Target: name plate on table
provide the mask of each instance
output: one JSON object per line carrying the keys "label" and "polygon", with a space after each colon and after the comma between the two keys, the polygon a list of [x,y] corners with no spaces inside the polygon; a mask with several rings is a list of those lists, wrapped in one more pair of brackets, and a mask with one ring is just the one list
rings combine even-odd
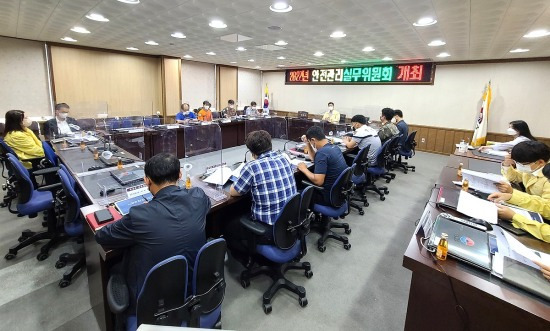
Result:
{"label": "name plate on table", "polygon": [[170,129],[176,129],[180,127],[178,124],[170,124],[165,126],[167,127],[165,128]]}
{"label": "name plate on table", "polygon": [[127,133],[140,133],[144,132],[144,129],[140,128],[136,129],[131,129],[127,130]]}
{"label": "name plate on table", "polygon": [[151,193],[146,185],[139,185],[137,186],[131,187],[126,189],[126,192],[128,196],[128,198],[133,198],[133,197],[145,195]]}

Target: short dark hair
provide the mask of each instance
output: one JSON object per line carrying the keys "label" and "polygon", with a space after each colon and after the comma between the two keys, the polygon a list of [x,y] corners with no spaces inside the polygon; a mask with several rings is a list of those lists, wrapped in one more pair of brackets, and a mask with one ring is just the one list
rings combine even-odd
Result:
{"label": "short dark hair", "polygon": [[235,103],[235,101],[231,99],[229,101],[228,99],[228,104],[230,104],[234,105]]}
{"label": "short dark hair", "polygon": [[55,110],[57,111],[65,108],[70,109],[69,105],[65,103],[59,103],[55,105]]}
{"label": "short dark hair", "polygon": [[159,185],[170,183],[175,183],[179,179],[180,171],[180,163],[176,156],[172,154],[168,153],[161,153],[154,156],[147,161],[144,168],[145,176],[149,178],[154,184]]}
{"label": "short dark hair", "polygon": [[255,106],[258,104],[254,101],[252,101],[251,104],[251,106]]}
{"label": "short dark hair", "polygon": [[543,175],[548,179],[550,179],[550,164],[548,164],[544,166],[542,170]]}
{"label": "short dark hair", "polygon": [[20,110],[9,110],[5,115],[5,121],[4,136],[13,131],[23,131],[22,120],[23,122],[24,116],[24,111]]}
{"label": "short dark hair", "polygon": [[327,138],[322,128],[318,126],[311,126],[306,132],[306,138],[309,140],[314,138],[319,141]]}
{"label": "short dark hair", "polygon": [[383,108],[381,112],[382,112],[382,114],[388,121],[395,116],[394,115],[394,110],[390,108]]}
{"label": "short dark hair", "polygon": [[248,134],[245,142],[246,146],[254,155],[259,156],[263,154],[272,150],[272,139],[270,135],[267,131],[263,130],[257,130],[259,131],[254,131]]}
{"label": "short dark hair", "polygon": [[204,101],[203,102],[203,106],[207,105],[210,106],[211,106],[210,102],[206,100]]}
{"label": "short dark hair", "polygon": [[403,112],[399,109],[395,109],[394,112],[394,116],[396,115],[400,117],[401,118],[403,118]]}
{"label": "short dark hair", "polygon": [[541,142],[537,141],[525,141],[519,143],[512,148],[511,155],[512,159],[517,162],[522,163],[530,163],[534,162],[538,160],[542,160],[546,162],[550,159],[550,148],[545,144]]}
{"label": "short dark hair", "polygon": [[328,105],[329,107],[330,105],[334,106],[334,103],[333,102],[329,102]]}
{"label": "short dark hair", "polygon": [[362,115],[358,114],[359,115],[354,115],[351,120],[352,123],[355,122],[365,125],[364,124],[368,123],[367,122],[366,117]]}

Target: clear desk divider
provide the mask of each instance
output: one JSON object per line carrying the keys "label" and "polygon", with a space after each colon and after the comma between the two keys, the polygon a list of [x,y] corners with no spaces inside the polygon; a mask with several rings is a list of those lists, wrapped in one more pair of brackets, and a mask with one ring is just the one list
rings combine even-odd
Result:
{"label": "clear desk divider", "polygon": [[301,138],[307,131],[310,127],[315,126],[319,126],[324,129],[325,122],[316,120],[299,118],[288,118],[288,125],[287,129],[288,135],[289,140],[296,142],[301,142]]}
{"label": "clear desk divider", "polygon": [[107,147],[112,147],[105,150],[112,152],[111,157],[104,162],[116,165],[120,162],[126,164],[138,161],[144,161],[150,158],[150,150],[146,149],[145,138],[145,132],[146,128],[142,127],[127,127],[109,130]]}
{"label": "clear desk divider", "polygon": [[177,137],[177,129],[181,127],[176,124],[166,124],[164,118],[152,117],[144,117],[144,128],[146,133],[150,134],[151,148],[152,146],[151,155],[152,156],[162,153],[169,153],[174,155],[178,155],[178,145],[179,143]]}

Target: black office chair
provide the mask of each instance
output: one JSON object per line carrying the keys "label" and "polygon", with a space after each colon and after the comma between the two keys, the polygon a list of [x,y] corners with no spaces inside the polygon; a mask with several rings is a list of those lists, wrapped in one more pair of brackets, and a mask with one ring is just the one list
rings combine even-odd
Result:
{"label": "black office chair", "polygon": [[405,174],[407,174],[409,169],[410,170],[415,173],[415,166],[408,165],[408,162],[401,161],[403,157],[407,160],[415,155],[415,148],[417,144],[415,138],[417,131],[412,131],[414,132],[410,133],[405,142],[401,145],[397,152],[396,156],[394,158],[393,167],[402,169]]}
{"label": "black office chair", "polygon": [[[267,231],[266,227],[251,220],[241,219],[241,225],[250,232],[248,244],[253,263],[249,263],[247,269],[242,272],[240,277],[242,288],[247,288],[250,284],[250,279],[261,274],[267,274],[272,278],[273,282],[269,288],[263,295],[263,309],[265,314],[269,314],[272,310],[271,301],[279,289],[284,288],[298,295],[300,307],[304,307],[308,304],[305,288],[294,284],[285,277],[285,273],[289,270],[304,270],[304,275],[308,278],[314,276],[309,262],[299,262],[306,252],[305,247],[305,236],[309,227],[309,220],[307,216],[307,207],[310,203],[313,192],[312,188],[307,188],[302,195],[296,194],[287,201],[273,225],[273,244],[257,244],[257,237],[265,237]],[[258,267],[254,268],[255,263],[260,263]]]}
{"label": "black office chair", "polygon": [[345,124],[346,120],[346,115],[344,114],[340,114],[339,124]]}
{"label": "black office chair", "polygon": [[392,173],[389,171],[394,169],[395,159],[399,154],[401,135],[398,135],[391,138],[389,144],[388,149],[385,153],[386,161],[386,165],[385,167],[388,171],[380,177],[385,178],[387,183],[391,183],[391,180],[395,179],[396,175],[395,173]]}
{"label": "black office chair", "polygon": [[216,111],[212,111],[212,119],[218,119],[222,116],[220,116],[220,112]]}
{"label": "black office chair", "polygon": [[95,119],[91,118],[84,118],[80,119],[77,119],[77,125],[84,131],[91,131],[95,130],[96,126],[96,122]]}
{"label": "black office chair", "polygon": [[10,152],[4,149],[5,143],[4,144],[1,137],[0,140],[0,164],[2,167],[1,177],[5,179],[5,183],[2,186],[2,190],[6,192],[0,205],[1,209],[7,207],[13,213],[17,213],[11,209],[11,204],[14,199],[17,198],[17,191],[15,185],[16,179],[10,164],[8,160],[8,153]]}
{"label": "black office chair", "polygon": [[[333,228],[343,228],[346,234],[350,234],[351,230],[348,223],[343,223],[331,221],[331,218],[335,219],[344,218],[349,212],[348,200],[352,185],[351,181],[352,169],[348,167],[342,172],[333,185],[330,190],[330,205],[313,204],[313,212],[316,213],[316,222],[312,222],[312,227],[321,231],[321,237],[318,241],[318,250],[323,253],[326,249],[325,243],[327,239],[334,239],[343,243],[343,247],[347,250],[351,249],[351,244],[346,236],[339,235],[332,231]],[[316,189],[323,190],[323,187],[314,186]],[[307,185],[312,185],[311,183],[303,181]]]}
{"label": "black office chair", "polygon": [[366,172],[368,167],[368,153],[370,149],[370,145],[365,146],[367,147],[362,148],[359,152],[355,157],[353,161],[352,182],[354,186],[351,194],[349,204],[350,208],[358,209],[359,215],[364,215],[364,211],[362,207],[355,203],[355,201],[362,202],[364,207],[368,207],[369,205],[367,197],[365,193],[362,188],[367,182],[366,176]]}

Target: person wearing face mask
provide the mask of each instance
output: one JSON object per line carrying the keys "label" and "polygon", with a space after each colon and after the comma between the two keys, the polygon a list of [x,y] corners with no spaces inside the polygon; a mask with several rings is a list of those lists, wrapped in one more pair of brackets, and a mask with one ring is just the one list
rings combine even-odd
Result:
{"label": "person wearing face mask", "polygon": [[329,102],[328,105],[328,111],[323,114],[322,120],[337,124],[340,122],[340,114],[338,111],[334,110],[334,104],[333,102]]}
{"label": "person wearing face mask", "polygon": [[321,127],[317,126],[312,126],[307,131],[305,135],[301,138],[306,144],[307,152],[310,159],[314,161],[314,170],[312,173],[304,163],[299,163],[297,168],[306,176],[309,181],[315,185],[324,187],[323,191],[315,190],[312,200],[312,205],[316,203],[324,205],[330,205],[330,190],[340,174],[348,167],[340,148],[330,143],[326,137]]}
{"label": "person wearing face mask", "polygon": [[401,135],[400,141],[400,145],[404,146],[409,134],[409,129],[408,125],[403,119],[403,113],[400,109],[395,109],[394,112],[394,116],[392,119],[392,123],[394,123],[399,131]]}
{"label": "person wearing face mask", "polygon": [[[5,124],[4,139],[5,143],[11,147],[17,155],[18,158],[22,160],[27,159],[40,158],[45,156],[42,143],[34,133],[29,128],[32,122],[26,117],[24,112],[20,110],[11,110],[5,113]],[[31,169],[32,167],[30,162],[22,162],[27,169]]]}
{"label": "person wearing face mask", "polygon": [[56,137],[63,136],[71,135],[75,132],[79,132],[80,128],[77,122],[73,117],[69,117],[70,107],[65,103],[59,103],[55,105],[55,117],[49,120],[44,123],[44,135],[46,140],[53,139]]}
{"label": "person wearing face mask", "polygon": [[[360,150],[369,145],[370,145],[369,151],[367,156],[369,165],[374,165],[376,162],[376,155],[378,150],[381,146],[381,142],[376,130],[371,128],[367,125],[367,121],[365,116],[361,115],[354,115],[351,120],[351,125],[354,130],[353,136],[349,137],[344,137],[343,141],[345,145],[348,149],[352,149],[358,147],[359,151]],[[348,159],[348,161],[354,161],[349,159]]]}
{"label": "person wearing face mask", "polygon": [[483,146],[478,149],[481,151],[493,150],[502,151],[507,151],[511,149],[519,143],[525,141],[538,141],[531,133],[528,124],[524,121],[520,120],[516,120],[509,123],[509,127],[506,133],[514,138],[512,141],[496,143],[490,146]]}
{"label": "person wearing face mask", "polygon": [[252,101],[249,107],[247,107],[245,111],[245,115],[250,116],[256,116],[258,115],[257,108],[257,103],[254,101]]}
{"label": "person wearing face mask", "polygon": [[381,112],[380,120],[382,125],[378,131],[378,135],[382,143],[400,134],[399,130],[394,123],[390,122],[394,115],[394,110],[390,108],[383,108]]}
{"label": "person wearing face mask", "polygon": [[196,116],[194,112],[190,111],[190,107],[188,103],[183,103],[181,106],[180,110],[176,115],[176,122],[181,124],[186,123],[190,120],[192,119],[196,119]]}
{"label": "person wearing face mask", "polygon": [[201,121],[212,121],[212,113],[210,109],[211,105],[209,101],[204,101],[201,109],[199,109],[198,114],[198,120]]}
{"label": "person wearing face mask", "polygon": [[237,116],[237,111],[235,107],[235,101],[233,100],[228,100],[228,106],[223,109],[222,111],[222,115],[224,118],[228,118]]}
{"label": "person wearing face mask", "polygon": [[162,153],[154,156],[145,163],[144,170],[145,176],[144,181],[154,197],[148,203],[131,207],[129,213],[117,221],[100,228],[95,234],[95,239],[97,243],[109,249],[124,249],[123,261],[119,272],[126,280],[130,296],[130,305],[127,311],[135,316],[135,306],[138,294],[150,269],[156,264],[170,257],[177,255],[185,256],[190,266],[194,265],[196,256],[201,247],[206,243],[205,226],[206,216],[211,207],[210,200],[203,190],[197,187],[186,189],[178,186],[177,182],[181,177],[180,163],[175,155],[168,153]]}

